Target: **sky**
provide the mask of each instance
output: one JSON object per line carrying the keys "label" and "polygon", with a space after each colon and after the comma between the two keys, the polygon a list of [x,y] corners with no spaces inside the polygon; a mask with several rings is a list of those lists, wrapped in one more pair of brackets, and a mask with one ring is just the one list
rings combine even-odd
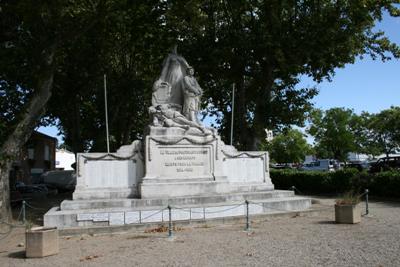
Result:
{"label": "sky", "polygon": [[[337,69],[331,82],[325,81],[319,84],[317,84],[307,77],[303,77],[299,86],[316,86],[319,90],[319,94],[313,99],[314,107],[325,110],[334,107],[343,107],[352,109],[358,114],[364,111],[372,113],[377,113],[392,106],[400,106],[400,60],[393,59],[386,62],[379,60],[373,60],[369,57],[364,57],[364,59],[357,59],[354,64],[347,64],[343,69]],[[390,40],[400,45],[400,18],[393,18],[386,14],[381,22],[377,23],[376,28],[384,31]],[[62,144],[62,136],[57,136],[58,132],[57,127],[41,127],[37,130],[41,132],[57,138]]]}
{"label": "sky", "polygon": [[[334,107],[343,107],[352,109],[358,114],[363,111],[367,111],[371,113],[376,113],[391,106],[400,106],[400,60],[394,59],[384,62],[380,60],[373,60],[368,56],[363,59],[357,59],[354,64],[348,64],[342,69],[337,69],[336,73],[331,82],[325,81],[317,85],[306,77],[302,80],[300,85],[316,86],[319,90],[319,94],[313,100],[316,108],[320,108],[324,110]],[[376,28],[384,31],[391,41],[400,45],[400,18],[395,18],[385,15],[382,21],[376,25]]]}

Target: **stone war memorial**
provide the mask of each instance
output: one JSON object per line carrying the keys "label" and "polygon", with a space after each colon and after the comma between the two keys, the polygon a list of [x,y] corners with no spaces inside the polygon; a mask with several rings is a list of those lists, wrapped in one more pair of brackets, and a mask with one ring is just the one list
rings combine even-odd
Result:
{"label": "stone war memorial", "polygon": [[114,153],[80,153],[77,157],[77,183],[72,200],[64,200],[59,207],[53,207],[44,216],[44,226],[57,226],[61,229],[82,227],[113,226],[168,221],[169,211],[167,207],[171,208],[172,220],[202,220],[235,216],[245,216],[247,208],[244,201],[248,201],[248,210],[250,215],[305,210],[311,206],[311,199],[295,196],[293,191],[275,190],[270,178],[268,152],[245,152],[239,151],[223,142],[215,129],[205,127],[198,119],[199,105],[203,91],[194,76],[194,70],[183,57],[172,51],[164,60],[161,74],[153,85],[151,105],[148,109],[150,117],[149,124],[144,130],[143,141],[136,140],[130,145],[122,146]]}

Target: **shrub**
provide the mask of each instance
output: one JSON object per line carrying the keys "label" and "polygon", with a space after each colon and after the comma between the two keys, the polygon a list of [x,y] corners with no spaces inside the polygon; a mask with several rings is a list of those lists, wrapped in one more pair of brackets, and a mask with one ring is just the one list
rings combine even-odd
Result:
{"label": "shrub", "polygon": [[371,195],[400,198],[400,171],[390,171],[371,174],[364,172],[360,172],[355,169],[346,169],[333,172],[304,171],[294,170],[277,170],[271,169],[271,178],[276,189],[280,189],[287,190],[294,186],[302,192],[310,194],[323,194],[330,193],[334,194],[343,193],[348,191],[359,192],[367,188],[369,189]]}

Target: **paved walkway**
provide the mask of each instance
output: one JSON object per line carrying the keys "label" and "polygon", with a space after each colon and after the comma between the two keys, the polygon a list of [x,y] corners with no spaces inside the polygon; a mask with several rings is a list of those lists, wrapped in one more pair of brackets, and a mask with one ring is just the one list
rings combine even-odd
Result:
{"label": "paved walkway", "polygon": [[275,217],[253,222],[251,232],[243,231],[244,225],[203,226],[195,228],[186,227],[174,233],[174,239],[169,239],[166,232],[145,233],[133,232],[110,236],[78,236],[60,238],[60,254],[42,259],[25,259],[23,246],[24,240],[23,229],[16,229],[7,237],[0,241],[0,266],[143,266],[400,266],[400,203],[386,202],[370,202],[370,215],[362,218],[362,222],[357,225],[341,225],[333,223],[333,199],[322,199],[319,204],[328,208],[314,216],[301,216],[290,218]]}

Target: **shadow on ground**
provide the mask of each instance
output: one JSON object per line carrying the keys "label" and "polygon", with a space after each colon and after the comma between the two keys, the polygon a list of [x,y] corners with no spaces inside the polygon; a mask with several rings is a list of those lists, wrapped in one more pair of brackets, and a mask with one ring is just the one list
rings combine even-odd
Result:
{"label": "shadow on ground", "polygon": [[26,257],[25,250],[23,250],[21,251],[15,252],[8,254],[9,259],[10,258],[21,259],[25,259]]}

